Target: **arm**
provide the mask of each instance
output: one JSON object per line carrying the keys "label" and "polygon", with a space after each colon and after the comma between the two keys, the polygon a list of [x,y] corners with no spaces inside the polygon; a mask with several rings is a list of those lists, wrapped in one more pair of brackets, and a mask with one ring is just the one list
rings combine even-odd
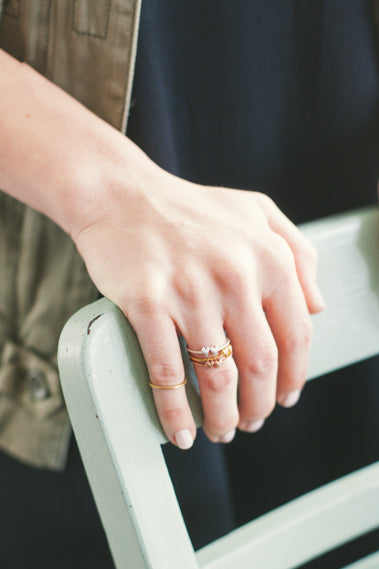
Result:
{"label": "arm", "polygon": [[[30,68],[0,51],[0,187],[8,194],[45,214],[71,235],[86,263],[90,275],[98,289],[120,307],[135,329],[145,356],[152,383],[161,386],[179,384],[184,375],[177,336],[179,331],[192,349],[198,350],[204,345],[223,345],[226,333],[233,345],[234,357],[226,360],[220,368],[197,368],[205,417],[204,429],[211,440],[226,442],[231,439],[236,426],[248,431],[257,430],[277,402],[289,406],[295,403],[305,380],[311,333],[309,313],[322,310],[322,301],[315,282],[316,256],[313,248],[290,221],[279,211],[270,199],[260,193],[200,186],[178,178],[160,169],[132,142]],[[189,447],[195,436],[195,426],[186,400],[185,388],[154,391],[155,402],[164,428],[170,440],[182,447]],[[237,367],[239,398],[237,402]]]}

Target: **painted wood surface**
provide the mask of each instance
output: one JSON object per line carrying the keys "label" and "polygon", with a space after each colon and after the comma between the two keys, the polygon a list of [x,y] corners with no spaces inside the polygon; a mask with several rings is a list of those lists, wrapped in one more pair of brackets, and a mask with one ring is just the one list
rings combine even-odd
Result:
{"label": "painted wood surface", "polygon": [[332,548],[377,527],[379,523],[379,462],[327,485],[289,503],[236,530],[225,537],[204,548],[198,552],[199,567],[209,569],[250,569],[254,568],[265,569],[290,569],[298,566]]}
{"label": "painted wood surface", "polygon": [[375,553],[373,554],[368,556],[356,562],[345,567],[344,569],[378,569],[379,567],[379,553]]}
{"label": "painted wood surface", "polygon": [[[59,350],[59,364],[63,390],[87,473],[118,569],[193,569],[197,567],[240,569],[246,568],[275,569],[296,566],[291,564],[316,553],[308,541],[315,538],[320,551],[326,550],[347,539],[353,530],[359,532],[379,524],[379,509],[376,465],[352,478],[346,478],[323,490],[326,502],[313,493],[258,520],[194,554],[176,500],[160,447],[165,438],[160,428],[147,383],[147,372],[134,332],[116,307],[105,298],[84,308],[71,318],[62,333]],[[379,213],[376,207],[308,224],[302,228],[320,251],[319,282],[327,304],[324,314],[314,317],[315,332],[310,367],[309,378],[373,355],[379,351]],[[296,526],[303,532],[304,550],[296,552],[288,537]],[[197,421],[201,423],[201,407],[195,391],[188,384],[188,392]],[[275,537],[282,565],[272,562],[273,547],[270,535]],[[325,531],[327,518],[334,520],[329,531]],[[330,502],[335,514],[327,509]],[[351,510],[360,514],[351,516]]]}

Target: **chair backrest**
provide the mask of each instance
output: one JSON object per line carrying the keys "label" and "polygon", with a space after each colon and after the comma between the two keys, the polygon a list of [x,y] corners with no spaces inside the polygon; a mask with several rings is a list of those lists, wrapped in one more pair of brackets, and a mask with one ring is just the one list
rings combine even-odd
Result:
{"label": "chair backrest", "polygon": [[[117,569],[235,569],[287,569],[294,567],[359,535],[379,526],[379,462],[312,492],[254,521],[195,553],[190,542],[163,457],[160,445],[166,441],[159,424],[147,382],[147,370],[133,330],[115,305],[105,298],[82,309],[69,320],[62,333],[59,348],[59,368],[66,402],[90,483],[109,542]],[[379,209],[373,207],[307,224],[301,227],[320,252],[319,283],[328,307],[323,314],[314,317],[315,332],[309,374],[310,378],[379,353]],[[201,424],[201,405],[194,389],[189,384],[188,391],[191,405],[197,419]],[[370,556],[359,569],[379,567],[379,556]]]}

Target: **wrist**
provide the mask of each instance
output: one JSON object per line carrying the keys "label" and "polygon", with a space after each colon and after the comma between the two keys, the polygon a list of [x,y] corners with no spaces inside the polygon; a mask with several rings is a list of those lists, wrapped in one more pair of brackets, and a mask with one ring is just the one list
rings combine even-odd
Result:
{"label": "wrist", "polygon": [[115,192],[114,185],[121,184],[127,192],[132,192],[136,185],[131,179],[138,181],[153,164],[146,155],[121,133],[91,112],[78,102],[27,65],[19,62],[0,50],[0,123],[1,127],[0,150],[0,188],[9,195],[44,214],[73,236],[86,224],[90,224],[109,193]]}
{"label": "wrist", "polygon": [[108,125],[104,125],[111,130],[106,138],[102,137],[99,144],[93,143],[86,153],[86,158],[75,169],[74,175],[75,183],[70,186],[70,196],[65,201],[65,213],[60,213],[60,218],[57,222],[72,238],[76,242],[82,231],[96,224],[107,221],[112,223],[112,216],[118,203],[122,210],[126,224],[142,207],[143,195],[148,188],[152,189],[158,185],[158,179],[165,173],[138,147],[129,139]]}

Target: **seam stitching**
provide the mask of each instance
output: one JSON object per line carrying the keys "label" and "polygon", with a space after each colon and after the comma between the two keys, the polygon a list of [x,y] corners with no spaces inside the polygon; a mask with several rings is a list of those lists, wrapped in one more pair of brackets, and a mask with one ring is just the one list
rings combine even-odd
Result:
{"label": "seam stitching", "polygon": [[20,17],[20,0],[14,0],[13,3],[13,7],[9,7],[6,2],[2,2],[3,6],[3,14],[7,16],[15,19],[19,19]]}
{"label": "seam stitching", "polygon": [[76,26],[75,21],[76,6],[77,0],[73,0],[72,7],[71,30],[80,35],[92,37],[100,39],[106,39],[108,34],[110,16],[112,0],[107,0],[107,10],[105,26],[105,31],[103,34],[99,34],[88,32],[81,30]]}

